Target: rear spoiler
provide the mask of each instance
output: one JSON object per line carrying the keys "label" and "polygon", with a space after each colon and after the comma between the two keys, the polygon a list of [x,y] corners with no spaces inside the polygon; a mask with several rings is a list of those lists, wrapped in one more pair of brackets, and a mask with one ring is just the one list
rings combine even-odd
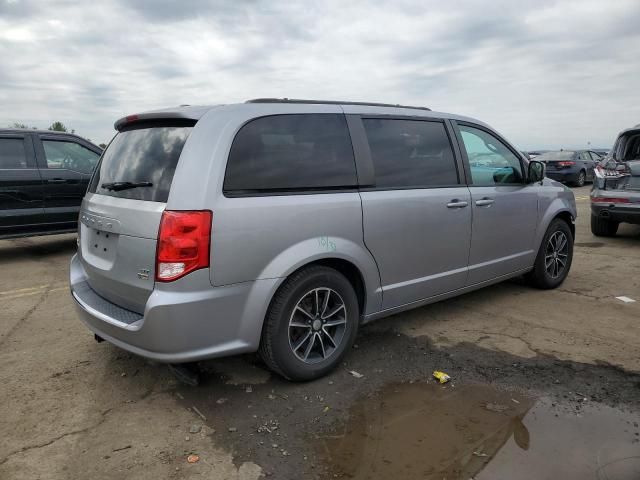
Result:
{"label": "rear spoiler", "polygon": [[119,119],[114,123],[114,127],[117,131],[121,131],[127,127],[143,125],[147,124],[152,125],[156,123],[162,123],[168,121],[177,121],[186,125],[194,125],[211,107],[202,107],[182,106],[174,109],[170,109],[151,111],[136,114],[128,115]]}

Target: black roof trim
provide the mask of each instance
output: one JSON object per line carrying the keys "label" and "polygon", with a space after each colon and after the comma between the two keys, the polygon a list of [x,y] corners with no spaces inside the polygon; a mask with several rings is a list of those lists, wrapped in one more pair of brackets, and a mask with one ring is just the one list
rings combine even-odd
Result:
{"label": "black roof trim", "polygon": [[278,98],[257,98],[248,100],[244,103],[281,103],[304,104],[325,104],[346,105],[369,106],[401,108],[413,109],[431,111],[431,109],[427,107],[414,106],[410,106],[398,104],[393,104],[369,102],[331,101],[333,100],[310,100],[300,99]]}
{"label": "black roof trim", "polygon": [[71,137],[91,145],[98,149],[102,150],[103,149],[88,139],[81,136],[75,133],[40,129],[18,128],[8,127],[10,128],[0,128],[0,135],[5,136],[17,135],[34,134],[41,136],[46,136],[53,137],[57,136],[64,137]]}
{"label": "black roof trim", "polygon": [[23,128],[17,128],[9,127],[7,128],[0,128],[0,133],[14,133],[19,134],[30,133],[52,135],[64,135],[82,138],[82,137],[75,133],[58,131],[41,129]]}

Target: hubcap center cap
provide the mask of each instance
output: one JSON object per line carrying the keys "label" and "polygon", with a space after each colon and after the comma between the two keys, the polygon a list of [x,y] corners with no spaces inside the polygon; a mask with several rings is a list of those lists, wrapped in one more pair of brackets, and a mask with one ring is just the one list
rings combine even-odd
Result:
{"label": "hubcap center cap", "polygon": [[315,331],[319,331],[322,325],[322,324],[321,320],[317,319],[313,321],[312,326],[313,330]]}

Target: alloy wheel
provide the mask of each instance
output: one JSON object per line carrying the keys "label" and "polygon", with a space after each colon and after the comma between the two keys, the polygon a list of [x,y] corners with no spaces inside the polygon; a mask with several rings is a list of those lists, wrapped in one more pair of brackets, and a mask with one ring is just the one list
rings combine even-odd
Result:
{"label": "alloy wheel", "polygon": [[289,321],[288,331],[290,348],[298,359],[309,364],[318,363],[328,358],[335,353],[345,336],[347,320],[347,311],[345,303],[341,296],[333,289],[323,287],[313,289],[302,296],[294,308]]}
{"label": "alloy wheel", "polygon": [[569,242],[565,233],[561,231],[555,231],[549,238],[545,250],[545,269],[547,273],[551,278],[555,279],[561,276],[566,268],[569,250]]}

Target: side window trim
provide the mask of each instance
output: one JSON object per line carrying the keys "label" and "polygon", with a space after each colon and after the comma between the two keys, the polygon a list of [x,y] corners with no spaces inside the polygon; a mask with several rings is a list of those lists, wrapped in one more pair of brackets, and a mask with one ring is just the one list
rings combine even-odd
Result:
{"label": "side window trim", "polygon": [[457,137],[457,133],[451,120],[445,118],[445,125],[449,139],[453,149],[460,185],[466,185],[468,186],[471,181],[470,173],[467,169],[465,164],[462,150]]}
{"label": "side window trim", "polygon": [[40,170],[39,169],[37,162],[36,148],[34,140],[34,134],[29,134],[25,136],[25,140],[26,144],[25,144],[27,155],[27,164],[28,168]]}
{"label": "side window trim", "polygon": [[37,134],[32,137],[33,143],[35,156],[37,165],[40,170],[47,171],[48,169],[44,147],[42,141],[42,136]]}
{"label": "side window trim", "polygon": [[370,150],[361,116],[356,114],[345,115],[350,136],[356,164],[356,171],[359,188],[375,187],[375,172]]}
{"label": "side window trim", "polygon": [[457,120],[449,120],[453,130],[456,142],[457,149],[460,155],[462,162],[467,186],[473,186],[473,180],[471,174],[470,166],[468,158],[464,144],[458,124]]}
{"label": "side window trim", "polygon": [[462,125],[477,129],[493,136],[503,144],[518,160],[521,168],[522,176],[522,182],[501,184],[504,186],[526,185],[526,179],[527,169],[521,154],[516,150],[503,138],[496,132],[481,125],[466,121],[451,120],[463,159],[468,181],[468,186],[474,186],[471,174],[469,159],[464,145],[459,126]]}
{"label": "side window trim", "polygon": [[[360,185],[360,190],[365,191],[419,190],[424,190],[442,188],[457,188],[465,186],[467,174],[464,167],[457,142],[454,136],[456,132],[451,127],[447,119],[438,117],[385,114],[350,114],[346,116],[358,119],[359,128],[352,130],[350,124],[350,132],[352,136],[357,165],[359,157],[362,163],[366,163],[366,171],[371,177],[371,184],[365,183]],[[446,185],[399,187],[380,187],[375,185],[375,169],[363,121],[367,119],[398,120],[421,121],[439,123],[443,124],[453,153],[458,184]],[[356,145],[361,146],[359,153],[360,153],[360,158],[356,152]],[[355,136],[360,137],[358,141],[353,140]]]}

